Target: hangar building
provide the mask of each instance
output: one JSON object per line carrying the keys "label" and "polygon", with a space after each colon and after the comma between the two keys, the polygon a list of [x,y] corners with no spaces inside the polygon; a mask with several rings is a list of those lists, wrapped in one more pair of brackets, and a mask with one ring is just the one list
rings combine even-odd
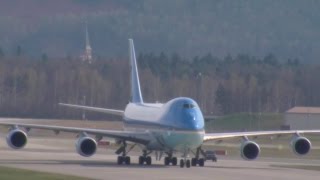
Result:
{"label": "hangar building", "polygon": [[288,129],[296,130],[297,129],[307,130],[308,129],[320,129],[320,107],[295,107],[293,108],[288,110],[285,114],[285,126],[289,128]]}

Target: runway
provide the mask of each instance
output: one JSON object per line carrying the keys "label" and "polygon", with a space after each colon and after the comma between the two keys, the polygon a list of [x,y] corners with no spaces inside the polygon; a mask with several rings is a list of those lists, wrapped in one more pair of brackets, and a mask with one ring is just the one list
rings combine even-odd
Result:
{"label": "runway", "polygon": [[53,138],[30,138],[29,143],[24,150],[12,150],[6,146],[4,138],[0,141],[0,165],[3,166],[15,167],[40,171],[80,176],[90,179],[128,179],[132,180],[151,179],[157,179],[161,180],[170,179],[195,179],[199,180],[214,179],[229,179],[233,180],[250,179],[272,179],[291,180],[295,179],[299,180],[304,179],[315,179],[320,176],[320,171],[277,167],[285,165],[309,165],[316,166],[320,165],[320,160],[286,159],[261,158],[256,161],[245,161],[240,158],[232,157],[223,157],[219,159],[217,163],[209,162],[203,167],[180,168],[179,166],[164,166],[162,161],[157,161],[153,160],[153,166],[139,166],[137,163],[137,152],[132,153],[136,155],[131,156],[133,164],[129,166],[123,165],[120,166],[116,164],[116,155],[114,155],[113,150],[99,149],[96,155],[90,158],[84,158],[77,154],[74,149],[74,139],[59,139],[58,136]]}

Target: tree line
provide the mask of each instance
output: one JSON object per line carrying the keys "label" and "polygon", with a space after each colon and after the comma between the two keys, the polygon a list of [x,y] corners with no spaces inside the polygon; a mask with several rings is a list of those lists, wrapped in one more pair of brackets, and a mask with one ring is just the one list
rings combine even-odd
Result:
{"label": "tree line", "polygon": [[[186,96],[195,99],[206,115],[222,115],[243,112],[283,112],[294,106],[320,106],[320,65],[312,64],[303,64],[297,59],[282,60],[271,54],[259,58],[244,54],[219,58],[209,54],[192,58],[187,58],[175,53],[170,55],[165,53],[156,54],[152,53],[140,53],[138,59],[141,87],[145,102],[165,102],[170,99],[179,96]],[[48,57],[34,58],[22,56],[0,56],[0,116],[43,118],[81,118],[83,112],[58,106],[59,102],[118,109],[124,109],[130,98],[129,63],[127,59],[117,58],[100,58],[92,64],[87,64],[76,58],[52,58]],[[91,113],[86,116],[93,119],[108,118],[105,114]]]}
{"label": "tree line", "polygon": [[[253,1],[243,1],[182,0],[138,0],[134,1],[126,0],[110,0],[106,1],[98,0],[74,0],[70,1],[56,0],[54,4],[48,0],[43,0],[40,7],[38,0],[23,1],[19,0],[11,0],[9,1],[1,1],[0,8],[0,44],[6,52],[15,53],[17,45],[22,47],[22,53],[37,56],[39,52],[48,54],[48,56],[65,56],[79,54],[85,45],[85,22],[87,22],[91,45],[96,55],[113,57],[123,55],[123,49],[127,49],[127,39],[132,37],[139,46],[138,47],[148,52],[178,52],[187,56],[193,56],[210,52],[218,56],[223,56],[228,53],[235,54],[242,52],[262,56],[269,52],[273,52],[280,57],[297,57],[309,62],[316,62],[320,54],[316,49],[320,49],[320,26],[318,22],[320,17],[320,3],[313,1],[290,0],[274,1],[267,0]],[[21,6],[25,8],[16,9]]]}

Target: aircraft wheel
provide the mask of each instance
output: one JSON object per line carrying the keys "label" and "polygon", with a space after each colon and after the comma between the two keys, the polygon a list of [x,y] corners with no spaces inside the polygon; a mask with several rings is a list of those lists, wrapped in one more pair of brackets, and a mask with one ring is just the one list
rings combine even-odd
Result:
{"label": "aircraft wheel", "polygon": [[139,156],[139,165],[143,165],[145,160],[146,159],[142,156]]}
{"label": "aircraft wheel", "polygon": [[190,164],[191,165],[189,158],[187,161],[186,159],[186,167],[189,168],[190,168]]}
{"label": "aircraft wheel", "polygon": [[149,156],[147,156],[146,159],[146,163],[147,165],[151,165],[152,161],[151,157]]}
{"label": "aircraft wheel", "polygon": [[117,160],[117,164],[120,165],[123,163],[123,157],[122,156],[118,156]]}
{"label": "aircraft wheel", "polygon": [[191,161],[191,166],[196,166],[197,165],[197,161],[199,161],[195,158],[192,158]]}
{"label": "aircraft wheel", "polygon": [[169,157],[165,157],[164,160],[164,165],[168,166],[170,162],[170,161]]}
{"label": "aircraft wheel", "polygon": [[182,158],[180,161],[180,167],[183,168],[185,164],[184,160]]}
{"label": "aircraft wheel", "polygon": [[130,165],[131,161],[129,156],[126,156],[124,159],[126,165]]}
{"label": "aircraft wheel", "polygon": [[174,157],[172,159],[172,165],[175,166],[177,165],[177,159],[178,158]]}
{"label": "aircraft wheel", "polygon": [[199,166],[202,167],[204,166],[204,162],[205,162],[203,158],[200,158],[199,161]]}

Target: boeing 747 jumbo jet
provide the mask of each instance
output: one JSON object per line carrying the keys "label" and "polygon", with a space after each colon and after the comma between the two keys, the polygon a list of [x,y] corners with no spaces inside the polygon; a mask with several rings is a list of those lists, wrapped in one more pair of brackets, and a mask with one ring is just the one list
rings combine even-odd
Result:
{"label": "boeing 747 jumbo jet", "polygon": [[[115,151],[118,155],[117,162],[120,165],[125,164],[130,165],[130,156],[127,155],[135,145],[141,146],[142,153],[138,161],[140,165],[152,165],[152,159],[150,153],[157,152],[157,159],[161,159],[160,154],[165,154],[164,165],[178,165],[178,158],[173,155],[178,153],[182,154],[179,163],[180,167],[200,166],[204,166],[204,158],[205,154],[201,147],[208,141],[220,141],[226,139],[237,138],[241,140],[240,153],[243,159],[248,160],[254,160],[259,156],[260,148],[257,143],[249,139],[251,137],[263,136],[286,135],[291,136],[291,145],[293,152],[299,155],[305,155],[310,151],[312,142],[302,135],[306,133],[320,133],[320,130],[297,130],[275,131],[238,132],[228,133],[205,133],[205,124],[203,115],[198,105],[192,98],[182,97],[175,98],[163,104],[155,103],[157,104],[145,103],[141,92],[136,59],[133,40],[129,38],[129,51],[131,66],[131,100],[124,110],[118,110],[67,104],[62,103],[59,105],[75,108],[117,115],[123,117],[124,130],[122,131],[55,126],[32,124],[0,123],[0,125],[11,127],[6,139],[8,145],[14,149],[22,149],[27,143],[27,134],[32,129],[40,129],[51,130],[57,133],[61,131],[78,134],[78,138],[76,141],[76,151],[82,156],[88,157],[94,155],[97,149],[97,142],[104,137],[113,138],[120,144],[120,148]],[[191,151],[195,152],[193,157],[190,160],[189,155]]]}

